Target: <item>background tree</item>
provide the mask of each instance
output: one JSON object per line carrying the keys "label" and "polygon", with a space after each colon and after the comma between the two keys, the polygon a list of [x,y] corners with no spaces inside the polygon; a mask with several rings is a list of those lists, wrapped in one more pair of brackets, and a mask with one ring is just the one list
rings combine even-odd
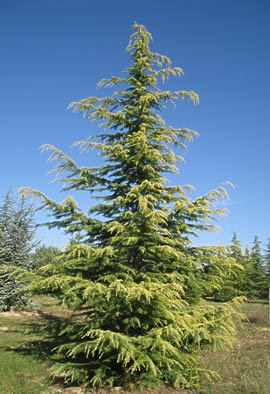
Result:
{"label": "background tree", "polygon": [[32,206],[26,203],[25,198],[15,199],[11,192],[8,192],[0,206],[0,261],[1,265],[0,276],[0,310],[7,311],[13,306],[18,307],[28,304],[27,296],[19,291],[21,287],[19,280],[16,276],[10,276],[10,268],[13,266],[29,270],[31,269],[31,251],[37,244],[35,237],[34,210]]}
{"label": "background tree", "polygon": [[238,238],[238,236],[236,232],[234,232],[233,235],[231,242],[231,248],[230,246],[231,251],[231,255],[235,258],[240,258],[240,260],[243,254],[242,251],[242,247],[241,243]]}
{"label": "background tree", "polygon": [[51,264],[58,255],[60,255],[61,251],[58,247],[52,246],[42,245],[38,245],[35,249],[33,253],[31,255],[31,266],[33,270],[36,270],[42,266],[49,264]]}
{"label": "background tree", "polygon": [[268,293],[268,289],[266,277],[265,273],[263,257],[261,247],[261,243],[258,236],[255,236],[251,250],[250,261],[252,265],[248,275],[251,283],[251,290],[250,288],[251,297],[258,298],[266,298]]}
{"label": "background tree", "polygon": [[242,286],[245,285],[246,277],[245,264],[245,260],[243,255],[241,242],[240,242],[236,233],[234,232],[232,237],[231,244],[227,249],[227,259],[232,258],[235,263],[234,268],[228,272],[224,272],[224,277],[219,287],[215,289],[212,295],[216,300],[226,301],[231,300],[235,297],[247,295],[246,294]]}
{"label": "background tree", "polygon": [[[130,66],[125,70],[124,76],[102,80],[98,86],[113,87],[118,85],[118,89],[109,97],[89,97],[71,105],[89,119],[99,121],[106,132],[75,144],[84,151],[97,148],[106,161],[99,167],[79,167],[72,159],[59,149],[50,145],[43,147],[52,151],[51,160],[58,160],[57,172],[64,185],[64,190],[79,190],[91,193],[102,201],[90,208],[89,214],[84,213],[70,195],[61,203],[57,203],[40,192],[30,189],[24,189],[24,194],[35,194],[42,199],[46,208],[51,209],[56,219],[50,225],[62,228],[68,233],[81,236],[81,241],[71,243],[56,264],[50,264],[43,268],[30,287],[33,292],[47,292],[57,294],[63,303],[74,310],[77,318],[65,323],[56,334],[63,342],[56,350],[65,357],[66,362],[57,369],[69,379],[87,383],[92,386],[117,385],[151,385],[163,382],[180,386],[191,387],[197,384],[203,371],[198,365],[197,354],[202,346],[221,346],[231,341],[234,328],[232,321],[234,310],[230,304],[216,306],[204,302],[201,297],[207,281],[199,275],[200,270],[212,266],[211,286],[219,286],[222,272],[227,272],[234,264],[234,259],[226,257],[226,250],[221,247],[193,247],[190,238],[199,231],[212,229],[211,219],[225,212],[216,205],[220,198],[226,197],[226,191],[222,186],[193,200],[188,197],[187,192],[190,187],[168,185],[164,174],[176,172],[176,164],[180,159],[171,146],[182,148],[198,134],[194,130],[166,125],[159,113],[167,103],[186,98],[197,104],[198,96],[192,91],[178,90],[174,91],[162,90],[158,85],[159,78],[164,81],[171,75],[181,76],[183,72],[181,68],[172,66],[169,58],[151,51],[149,45],[151,35],[143,25],[134,24],[135,31],[131,38],[127,49],[131,58]],[[48,275],[43,277],[44,269]]]}
{"label": "background tree", "polygon": [[257,235],[255,236],[251,251],[247,247],[243,254],[241,244],[236,233],[234,233],[231,246],[228,250],[229,255],[233,257],[237,263],[238,270],[233,270],[229,273],[227,273],[221,287],[214,291],[213,296],[217,299],[224,300],[229,300],[236,296],[244,296],[250,299],[262,298],[260,299],[267,298],[267,281],[266,264],[267,258],[262,255],[261,243]]}
{"label": "background tree", "polygon": [[268,282],[269,285],[270,283],[270,239],[269,237],[266,247],[266,249],[264,257],[265,266],[265,270]]}

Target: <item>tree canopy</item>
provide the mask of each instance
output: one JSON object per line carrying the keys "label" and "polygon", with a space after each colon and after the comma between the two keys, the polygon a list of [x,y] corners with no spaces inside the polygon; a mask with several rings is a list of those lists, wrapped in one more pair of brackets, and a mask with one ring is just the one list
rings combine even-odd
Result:
{"label": "tree canopy", "polygon": [[27,296],[19,291],[22,287],[19,278],[15,275],[11,277],[11,268],[14,267],[21,269],[31,270],[32,266],[31,259],[31,253],[33,249],[38,243],[35,236],[34,210],[32,206],[26,202],[24,198],[16,199],[10,190],[5,196],[0,206],[0,295],[0,310],[7,311],[12,307],[21,307],[29,303]]}

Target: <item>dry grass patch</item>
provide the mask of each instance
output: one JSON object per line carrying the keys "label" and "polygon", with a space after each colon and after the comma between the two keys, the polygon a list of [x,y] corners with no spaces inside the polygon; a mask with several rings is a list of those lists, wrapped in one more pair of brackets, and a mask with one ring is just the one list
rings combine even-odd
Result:
{"label": "dry grass patch", "polygon": [[234,394],[238,393],[253,394],[270,394],[270,326],[267,317],[267,305],[263,304],[245,304],[243,310],[247,315],[249,322],[243,322],[239,327],[237,342],[231,350],[226,352],[210,352],[205,354],[204,359],[205,365],[209,368],[214,369],[221,377],[220,381],[209,383],[204,382],[202,389],[197,391],[198,393],[217,394]]}

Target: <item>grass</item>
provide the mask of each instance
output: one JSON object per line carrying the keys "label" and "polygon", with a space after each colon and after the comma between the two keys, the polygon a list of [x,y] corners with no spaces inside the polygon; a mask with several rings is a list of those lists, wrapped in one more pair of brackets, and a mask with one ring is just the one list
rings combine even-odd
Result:
{"label": "grass", "polygon": [[215,370],[221,377],[219,381],[206,384],[198,393],[217,394],[221,393],[224,394],[246,393],[253,394],[270,394],[270,325],[268,321],[268,309],[266,304],[258,304],[252,303],[243,305],[243,310],[250,322],[242,322],[238,329],[238,336],[237,341],[232,349],[226,352],[210,352],[204,356],[205,365]]}
{"label": "grass", "polygon": [[29,321],[32,319],[32,316],[24,315],[18,316],[17,314],[6,317],[1,314],[0,321],[0,392],[10,394],[19,394],[42,393],[46,392],[49,386],[48,375],[47,371],[48,365],[46,362],[37,360],[35,357],[31,356],[25,357],[24,353],[20,353],[16,350],[23,346],[25,341],[24,330],[25,330],[24,323],[25,318]]}
{"label": "grass", "polygon": [[61,389],[56,385],[52,385],[52,380],[50,376],[50,368],[52,361],[48,355],[47,351],[44,347],[45,344],[39,336],[32,333],[29,336],[29,332],[36,324],[42,324],[44,317],[43,313],[48,318],[52,318],[52,313],[57,314],[58,318],[66,313],[63,309],[56,305],[54,300],[48,297],[37,300],[42,302],[42,315],[38,312],[24,312],[20,313],[16,312],[4,313],[0,313],[0,393],[13,394],[63,393],[65,388]]}
{"label": "grass", "polygon": [[[68,312],[56,305],[53,299],[47,298],[37,300],[42,303],[42,314],[28,312],[22,313],[0,313],[0,393],[11,394],[29,394],[64,393],[68,394],[85,392],[82,387],[65,387],[61,382],[53,383],[50,377],[50,367],[55,357],[48,356],[48,349],[54,344],[46,343],[36,334],[26,335],[25,332],[34,324],[40,325],[44,319],[51,319],[55,323],[59,319],[66,318]],[[249,322],[242,322],[238,330],[238,339],[233,348],[227,351],[206,352],[203,357],[204,367],[212,369],[220,375],[221,379],[215,382],[203,382],[200,389],[192,392],[177,390],[161,387],[153,391],[144,391],[143,394],[169,394],[184,393],[191,394],[195,393],[202,394],[234,394],[238,393],[257,394],[270,394],[270,325],[268,321],[267,304],[252,303],[243,305],[243,311],[248,316]],[[120,387],[111,392],[124,394]],[[101,394],[108,394],[107,389]]]}

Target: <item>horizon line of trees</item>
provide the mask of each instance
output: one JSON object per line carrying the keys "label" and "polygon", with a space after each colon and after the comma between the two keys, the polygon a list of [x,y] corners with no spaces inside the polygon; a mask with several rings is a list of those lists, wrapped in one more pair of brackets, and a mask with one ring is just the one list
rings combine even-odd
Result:
{"label": "horizon line of trees", "polygon": [[255,235],[251,247],[243,247],[236,232],[234,232],[228,252],[229,255],[234,258],[238,266],[238,270],[235,271],[228,274],[227,278],[225,278],[220,288],[215,290],[211,295],[215,298],[226,301],[238,296],[244,296],[250,299],[265,299],[268,297],[270,282],[270,239],[269,237],[264,248],[257,234]]}

